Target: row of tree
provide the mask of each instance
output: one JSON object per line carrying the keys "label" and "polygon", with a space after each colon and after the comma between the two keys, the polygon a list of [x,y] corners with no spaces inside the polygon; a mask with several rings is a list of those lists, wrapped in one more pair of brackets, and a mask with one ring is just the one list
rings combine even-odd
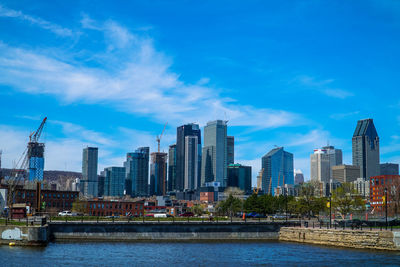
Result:
{"label": "row of tree", "polygon": [[299,196],[297,197],[281,195],[277,197],[270,195],[260,195],[254,194],[243,201],[233,194],[231,193],[226,200],[219,202],[217,209],[217,213],[232,216],[240,212],[250,213],[251,212],[255,212],[264,215],[282,213],[288,213],[297,215],[310,217],[319,215],[322,212],[329,212],[329,206],[332,205],[332,213],[335,213],[343,218],[350,213],[365,210],[365,202],[351,184],[345,184],[333,191],[331,199],[324,197],[319,197],[315,195],[316,189],[312,183],[305,183],[300,187]]}

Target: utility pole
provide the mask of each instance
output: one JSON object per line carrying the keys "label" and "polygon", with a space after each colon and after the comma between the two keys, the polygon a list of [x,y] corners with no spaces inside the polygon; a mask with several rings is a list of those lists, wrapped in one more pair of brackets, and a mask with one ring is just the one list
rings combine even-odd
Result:
{"label": "utility pole", "polygon": [[332,198],[332,194],[330,191],[329,196],[329,203],[330,213],[329,224],[329,228],[331,228],[332,211],[332,205],[331,200],[332,200],[331,196]]}
{"label": "utility pole", "polygon": [[387,188],[384,189],[385,197],[385,219],[386,231],[388,226],[388,222],[387,207]]}

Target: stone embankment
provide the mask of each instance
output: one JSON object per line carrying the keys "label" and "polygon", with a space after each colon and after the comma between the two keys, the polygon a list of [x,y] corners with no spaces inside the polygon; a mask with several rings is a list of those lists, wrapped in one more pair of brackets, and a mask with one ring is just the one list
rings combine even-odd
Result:
{"label": "stone embankment", "polygon": [[400,232],[393,231],[379,231],[357,230],[322,229],[308,228],[282,227],[279,233],[279,241],[286,241],[322,245],[328,245],[332,246],[365,249],[390,250],[395,250],[400,251]]}

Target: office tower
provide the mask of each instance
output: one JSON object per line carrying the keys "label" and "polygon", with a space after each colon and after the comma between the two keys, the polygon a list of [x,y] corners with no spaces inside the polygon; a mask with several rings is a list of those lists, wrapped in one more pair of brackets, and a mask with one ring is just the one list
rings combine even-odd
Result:
{"label": "office tower", "polygon": [[98,177],[98,197],[103,197],[104,195],[105,178],[105,171],[102,171],[100,175]]}
{"label": "office tower", "polygon": [[29,165],[28,170],[29,180],[32,181],[36,180],[39,181],[43,181],[44,161],[44,147],[45,147],[44,143],[33,142],[29,142],[28,145],[28,161]]}
{"label": "office tower", "polygon": [[383,163],[385,164],[380,164],[380,175],[399,175],[399,164],[391,163]]}
{"label": "office tower", "polygon": [[168,161],[168,187],[168,191],[173,191],[176,187],[176,146],[175,144],[169,146]]}
{"label": "office tower", "polygon": [[198,124],[189,124],[183,125],[177,128],[176,156],[176,181],[175,186],[170,189],[180,191],[184,190],[185,184],[185,150],[186,146],[185,141],[186,141],[185,136],[196,136],[198,141],[198,157],[197,155],[198,164],[197,168],[199,173],[198,174],[198,179],[200,179],[200,170],[202,157],[201,152],[201,131]]}
{"label": "office tower", "polygon": [[278,186],[282,187],[286,184],[294,184],[293,154],[285,151],[283,147],[278,147],[273,149],[268,153],[262,157],[262,167],[263,171],[262,178],[262,189],[266,194],[270,194],[274,195],[275,190]]}
{"label": "office tower", "polygon": [[227,136],[227,164],[234,164],[234,136]]}
{"label": "office tower", "polygon": [[167,153],[159,152],[158,152],[151,153],[150,178],[150,195],[155,195],[157,196],[166,195],[167,177]]}
{"label": "office tower", "polygon": [[379,138],[372,119],[366,119],[358,121],[352,140],[352,150],[353,166],[360,166],[360,178],[368,179],[372,176],[376,176],[380,174],[380,166],[379,143]]}
{"label": "office tower", "polygon": [[330,181],[330,165],[329,156],[326,152],[325,150],[319,149],[315,149],[313,154],[310,155],[310,175],[311,181],[325,182],[325,183]]}
{"label": "office tower", "polygon": [[219,120],[215,120],[217,121],[208,122],[204,129],[204,142],[203,153],[204,160],[202,161],[201,178],[201,184],[208,182],[219,182],[222,186],[226,186],[227,172],[227,125],[225,121]]}
{"label": "office tower", "polygon": [[126,175],[125,167],[109,167],[104,169],[105,176],[104,183],[104,196],[122,197],[124,194],[125,179]]}
{"label": "office tower", "polygon": [[142,196],[148,196],[149,163],[150,147],[139,147],[135,152],[127,153],[127,159],[124,164],[126,175],[125,179],[125,184],[126,194],[133,196],[131,197]]}
{"label": "office tower", "polygon": [[246,166],[239,164],[229,164],[227,168],[227,187],[237,187],[239,188],[245,192],[250,192],[251,190],[251,181],[252,177],[251,166]]}
{"label": "office tower", "polygon": [[301,170],[294,170],[294,175],[295,173],[294,179],[294,183],[295,185],[304,183],[304,176]]}
{"label": "office tower", "polygon": [[2,150],[0,150],[0,179],[3,178],[2,173],[2,168],[1,164],[2,156]]}
{"label": "office tower", "polygon": [[185,139],[185,152],[184,185],[184,189],[187,190],[192,190],[196,189],[199,185],[198,184],[198,173],[199,175],[198,168],[198,137],[196,136],[186,136]]}
{"label": "office tower", "polygon": [[356,181],[360,174],[360,168],[359,166],[347,165],[340,165],[336,166],[332,166],[332,179],[337,182],[343,183],[352,182]]}
{"label": "office tower", "polygon": [[82,172],[82,178],[80,182],[81,191],[85,197],[98,197],[98,177],[97,173],[98,163],[98,147],[87,147],[83,149]]}
{"label": "office tower", "polygon": [[324,150],[325,150],[327,155],[328,155],[330,168],[330,179],[332,175],[332,167],[334,166],[341,165],[343,162],[342,150],[341,149],[337,149],[333,146],[325,146],[321,148]]}

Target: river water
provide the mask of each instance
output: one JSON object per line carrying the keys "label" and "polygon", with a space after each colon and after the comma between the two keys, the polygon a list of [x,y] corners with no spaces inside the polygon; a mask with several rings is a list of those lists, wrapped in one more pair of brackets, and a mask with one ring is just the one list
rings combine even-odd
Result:
{"label": "river water", "polygon": [[292,243],[276,242],[216,243],[167,243],[50,243],[47,247],[41,248],[16,247],[0,246],[0,266],[95,266],[220,266],[340,266],[344,267],[351,266],[400,266],[400,252],[386,252],[366,250],[346,249]]}

